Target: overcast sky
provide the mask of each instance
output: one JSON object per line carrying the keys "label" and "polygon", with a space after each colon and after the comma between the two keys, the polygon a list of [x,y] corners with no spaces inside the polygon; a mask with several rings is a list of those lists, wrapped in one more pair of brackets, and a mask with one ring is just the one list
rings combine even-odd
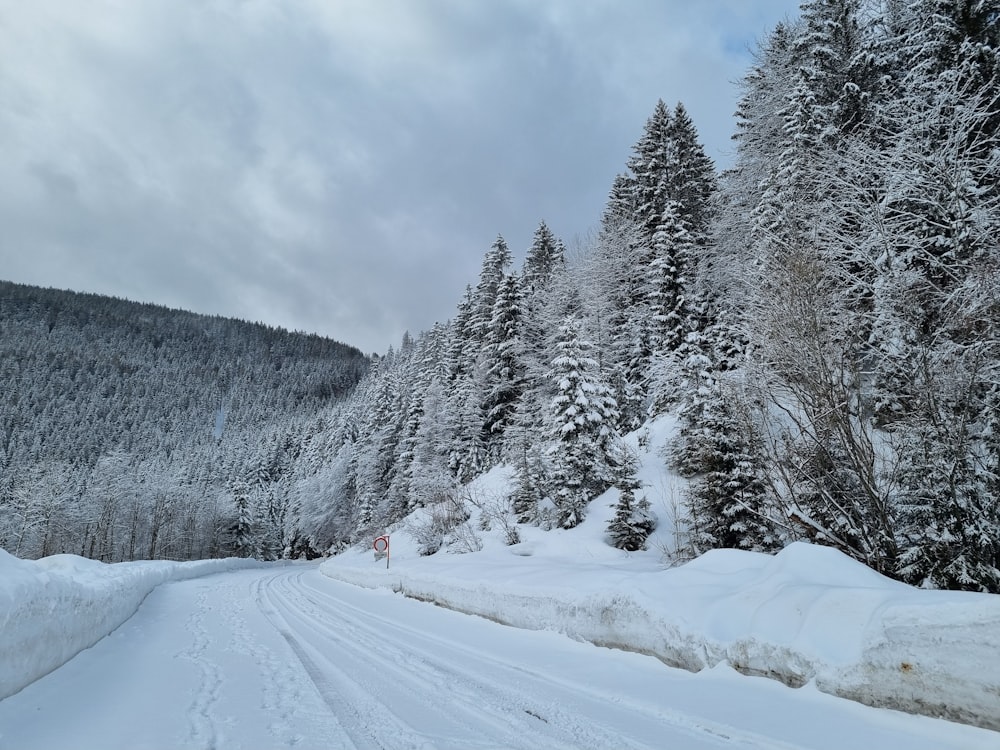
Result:
{"label": "overcast sky", "polygon": [[755,42],[781,19],[797,15],[798,0],[30,0],[0,0],[0,279],[105,294],[323,334],[376,353],[452,315],[466,284],[475,282],[484,252],[502,233],[519,263],[541,219],[569,244],[597,223],[615,174],[621,171],[657,100],[684,102],[717,166],[729,165],[737,81],[747,68]]}

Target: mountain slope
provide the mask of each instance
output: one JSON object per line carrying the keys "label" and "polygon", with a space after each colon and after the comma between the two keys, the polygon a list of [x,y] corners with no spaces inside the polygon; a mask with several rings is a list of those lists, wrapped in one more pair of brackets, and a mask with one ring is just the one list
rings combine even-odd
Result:
{"label": "mountain slope", "polygon": [[[170,506],[182,493],[206,503],[224,490],[228,483],[253,471],[248,453],[276,443],[294,420],[308,418],[347,395],[367,369],[368,361],[356,348],[328,339],[235,320],[211,317],[112,298],[0,282],[0,453],[0,546],[24,555],[76,552],[114,560],[167,553],[152,540],[113,541],[128,509],[147,519],[153,506]],[[181,509],[161,507],[160,514],[176,518]],[[171,553],[184,556],[184,540],[177,540]],[[174,530],[173,537],[214,532]]]}

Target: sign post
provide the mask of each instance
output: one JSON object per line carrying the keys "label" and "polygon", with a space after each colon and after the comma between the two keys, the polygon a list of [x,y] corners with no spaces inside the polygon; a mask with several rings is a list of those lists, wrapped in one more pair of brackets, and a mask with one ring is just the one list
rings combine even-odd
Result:
{"label": "sign post", "polygon": [[389,569],[390,555],[389,535],[383,535],[378,537],[374,541],[373,546],[376,553],[376,560],[383,554],[386,556],[386,568]]}

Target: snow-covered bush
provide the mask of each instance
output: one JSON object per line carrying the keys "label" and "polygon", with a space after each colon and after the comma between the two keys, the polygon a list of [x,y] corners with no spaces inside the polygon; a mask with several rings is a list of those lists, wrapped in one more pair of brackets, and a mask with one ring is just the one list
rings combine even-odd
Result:
{"label": "snow-covered bush", "polygon": [[[445,499],[421,509],[414,514],[408,523],[408,530],[418,544],[418,553],[425,556],[435,554],[444,546],[449,535],[454,535],[459,526],[466,525],[471,516],[462,499],[458,494],[453,494]],[[467,534],[458,532],[458,539],[467,538]]]}

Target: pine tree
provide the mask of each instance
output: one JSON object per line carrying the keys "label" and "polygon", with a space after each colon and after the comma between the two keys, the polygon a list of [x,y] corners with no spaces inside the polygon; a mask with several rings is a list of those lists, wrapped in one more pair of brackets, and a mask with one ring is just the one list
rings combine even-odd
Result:
{"label": "pine tree", "polygon": [[498,236],[484,257],[478,283],[472,294],[472,304],[467,333],[477,346],[481,346],[489,340],[494,309],[499,291],[512,261],[510,250],[502,237]]}
{"label": "pine tree", "polygon": [[636,199],[634,178],[627,174],[618,174],[614,179],[602,219],[601,228],[602,234],[614,233],[623,221],[631,222],[636,214]]}
{"label": "pine tree", "polygon": [[651,248],[644,248],[645,241],[642,228],[631,220],[623,219],[610,231],[603,231],[583,256],[574,282],[584,296],[589,335],[593,337],[602,373],[610,379],[624,374],[625,380],[617,390],[627,398],[619,403],[623,425],[634,428],[645,418],[651,357],[654,352],[652,339],[653,329],[649,317]]}
{"label": "pine tree", "polygon": [[597,362],[588,355],[593,345],[581,337],[580,322],[568,317],[560,327],[556,345],[559,354],[552,362],[550,376],[557,388],[557,393],[550,406],[550,432],[555,441],[552,451],[556,492],[557,523],[564,528],[572,528],[583,520],[589,500],[606,487],[609,481],[608,449],[615,432],[614,425],[618,418],[617,407],[609,387],[600,380]]}
{"label": "pine tree", "polygon": [[[651,375],[655,362],[676,349],[693,326],[708,328],[712,307],[703,300],[694,306],[695,273],[708,251],[716,181],[713,162],[707,157],[685,107],[679,102],[672,113],[661,100],[657,103],[628,162],[628,173],[615,179],[592,262],[597,280],[607,304],[598,309],[597,321],[611,331],[608,362],[602,361],[602,371],[624,377],[617,387],[624,428],[636,427],[647,415],[649,405],[656,411],[667,407],[672,386],[665,384],[660,393],[650,393],[652,382],[664,383],[663,372]],[[705,289],[704,300],[713,295]]]}
{"label": "pine tree", "polygon": [[521,524],[537,524],[542,521],[542,507],[549,495],[549,474],[544,461],[544,457],[538,448],[523,442],[518,446],[517,473],[517,483],[511,501],[515,522]]}
{"label": "pine tree", "polygon": [[[713,197],[718,188],[714,164],[704,151],[695,126],[683,104],[679,102],[675,107],[668,129],[670,141],[669,161],[666,170],[668,182],[668,203],[672,205],[677,218],[692,236],[692,241],[701,247],[706,243],[711,221],[714,215]],[[668,204],[664,204],[661,217],[667,214]]]}
{"label": "pine tree", "polygon": [[608,525],[607,533],[614,547],[630,552],[645,549],[647,539],[656,527],[656,520],[647,497],[641,493],[642,485],[636,474],[638,467],[638,460],[633,456],[620,449],[620,456],[616,470],[617,478],[615,484],[619,491],[619,499],[615,508],[615,515]]}
{"label": "pine tree", "polygon": [[663,101],[659,100],[646,123],[643,135],[634,147],[634,153],[628,162],[631,179],[631,202],[634,207],[631,218],[642,227],[648,246],[656,232],[668,203],[674,197],[670,194],[671,182],[670,169],[675,166],[674,147],[671,130],[672,124],[671,114]]}
{"label": "pine tree", "polygon": [[762,458],[748,434],[748,427],[737,418],[732,404],[713,370],[710,359],[700,349],[696,337],[692,336],[684,368],[688,379],[686,398],[680,412],[681,428],[671,461],[678,473],[692,479],[686,494],[688,536],[694,555],[716,548],[735,548],[769,552],[778,547],[778,539],[768,509],[768,490],[761,473]]}
{"label": "pine tree", "polygon": [[448,375],[451,382],[456,382],[470,373],[476,361],[478,354],[477,343],[472,335],[473,325],[473,314],[475,305],[472,287],[467,285],[462,299],[459,303],[455,316],[448,326],[445,360],[447,364]]}
{"label": "pine tree", "polygon": [[468,482],[489,465],[488,456],[483,439],[484,414],[482,409],[485,377],[481,361],[473,364],[471,372],[452,386],[447,398],[446,426],[448,433],[448,445],[449,467],[456,478],[463,483]]}
{"label": "pine tree", "polygon": [[360,527],[366,529],[372,526],[380,526],[397,519],[389,516],[400,511],[400,498],[389,498],[389,491],[397,472],[395,457],[404,426],[405,413],[403,399],[408,395],[399,386],[399,359],[395,351],[391,350],[376,364],[358,392],[353,406],[358,412],[358,438],[354,441],[356,476],[355,485],[358,501]]}
{"label": "pine tree", "polygon": [[952,422],[946,425],[926,424],[923,430],[910,431],[902,453],[905,460],[902,481],[901,516],[903,531],[898,574],[906,581],[925,587],[959,589],[996,593],[1000,592],[1000,543],[996,531],[1000,524],[997,489],[999,472],[994,437],[987,438],[993,443],[992,453],[979,457],[970,454],[968,431],[980,431],[984,425]]}
{"label": "pine tree", "polygon": [[860,132],[863,127],[870,124],[873,93],[877,87],[876,64],[871,45],[859,20],[862,0],[810,0],[802,4],[802,28],[795,41],[795,56],[800,62],[798,74],[802,88],[799,95],[808,98],[818,137],[828,142],[841,140],[845,135]]}
{"label": "pine tree", "polygon": [[653,254],[648,269],[648,296],[650,315],[650,338],[653,351],[674,351],[686,337],[689,322],[686,302],[687,272],[694,249],[691,236],[680,214],[680,205],[672,201],[667,206],[653,239]]}
{"label": "pine tree", "polygon": [[431,380],[424,393],[421,407],[422,417],[414,443],[411,488],[411,509],[428,505],[439,500],[440,488],[444,485],[453,485],[453,479],[448,468],[447,441],[445,416],[447,400],[443,384],[439,378],[435,377]]}
{"label": "pine tree", "polygon": [[695,302],[700,323],[697,327],[718,369],[730,369],[743,359],[747,343],[746,319],[749,303],[755,296],[755,286],[746,282],[758,273],[759,255],[749,241],[754,240],[764,189],[773,182],[775,173],[782,162],[780,154],[784,146],[784,107],[796,66],[792,50],[794,33],[792,24],[780,22],[764,40],[755,56],[755,62],[741,81],[742,94],[736,112],[737,130],[733,137],[737,151],[737,162],[722,175],[718,214],[713,226],[711,251],[698,259],[696,283],[699,287]]}
{"label": "pine tree", "polygon": [[521,275],[524,294],[529,295],[544,291],[556,270],[561,267],[564,262],[564,248],[562,244],[553,234],[545,222],[541,222],[534,234],[532,242],[525,259]]}
{"label": "pine tree", "polygon": [[233,547],[236,555],[242,557],[252,557],[256,548],[255,533],[255,520],[251,503],[249,486],[243,481],[237,480],[232,483],[230,489],[235,509],[235,520],[233,528]]}
{"label": "pine tree", "polygon": [[494,461],[499,459],[500,448],[505,431],[513,424],[521,393],[524,387],[525,369],[520,357],[522,351],[521,336],[523,299],[518,278],[511,275],[504,278],[498,291],[491,322],[490,334],[484,353],[487,369],[483,409],[485,416],[483,428],[486,451]]}
{"label": "pine tree", "polygon": [[[997,591],[999,586],[996,536],[989,529],[996,527],[995,459],[990,459],[992,404],[989,386],[999,360],[995,237],[1000,229],[1000,193],[995,153],[1000,153],[1000,139],[997,11],[984,3],[945,3],[928,0],[897,8],[887,24],[891,32],[884,48],[886,65],[893,69],[893,100],[885,106],[885,129],[892,136],[878,145],[877,162],[885,197],[878,207],[872,233],[884,242],[875,289],[872,339],[875,376],[874,408],[877,421],[895,437],[901,484],[898,495],[900,550],[898,574],[908,581],[931,586]],[[870,154],[858,157],[872,163]]]}

